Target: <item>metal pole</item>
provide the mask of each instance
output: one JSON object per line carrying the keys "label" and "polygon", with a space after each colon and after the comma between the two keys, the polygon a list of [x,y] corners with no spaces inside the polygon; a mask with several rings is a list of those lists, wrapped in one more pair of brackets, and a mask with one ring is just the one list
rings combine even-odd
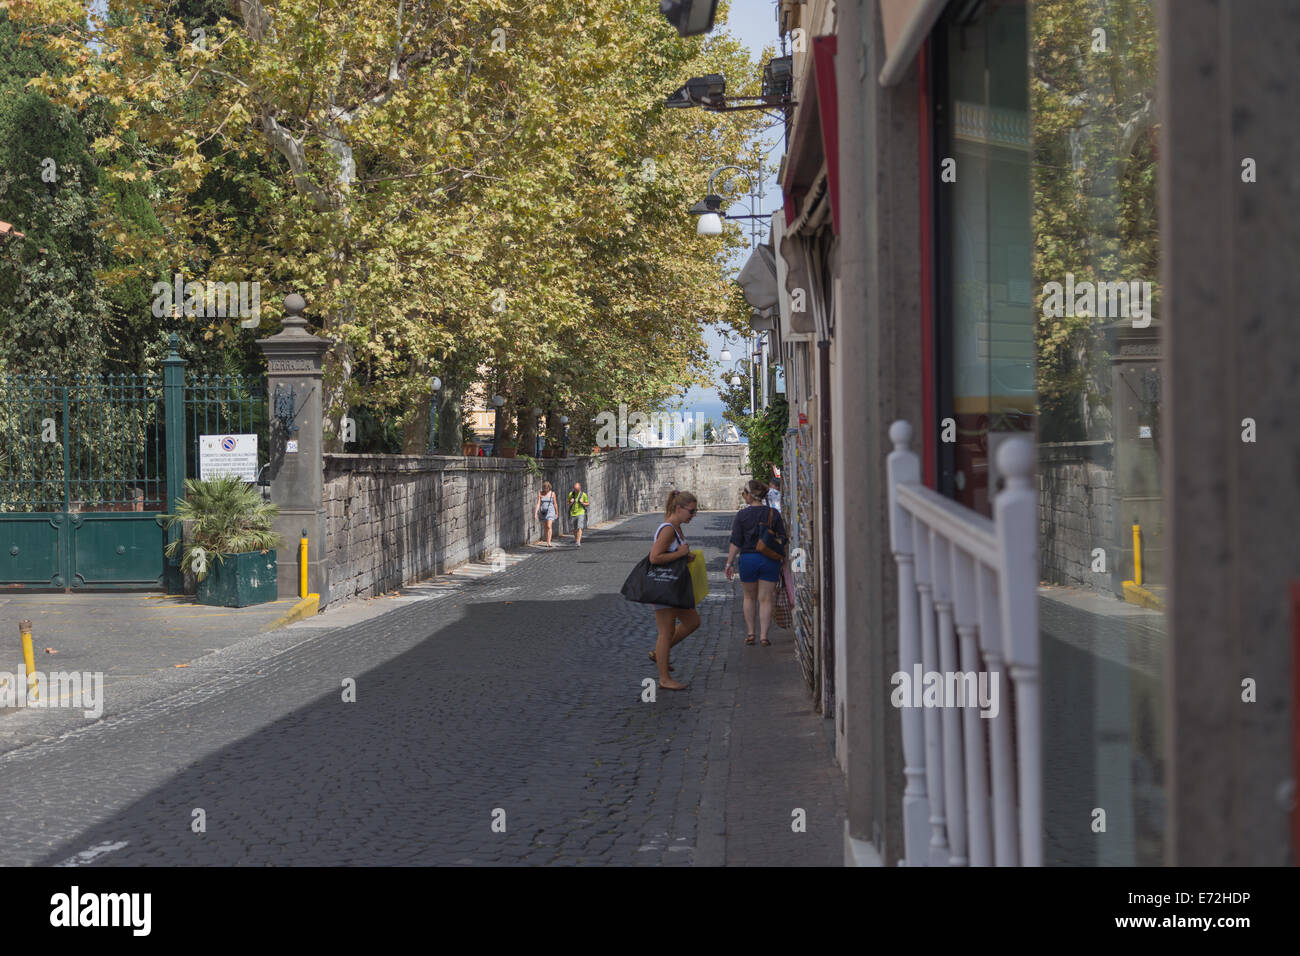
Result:
{"label": "metal pole", "polygon": [[35,673],[34,654],[31,633],[32,624],[30,620],[19,621],[19,628],[27,680],[27,693],[29,701],[38,698],[39,684]]}
{"label": "metal pole", "polygon": [[[178,355],[179,338],[173,333],[169,339],[169,354],[163,361],[166,468],[166,512],[173,513],[178,501],[183,499],[186,474],[187,439],[185,417],[185,390],[184,375],[186,362]],[[183,591],[183,576],[180,570],[180,549],[168,561],[165,571],[167,591],[173,594]],[[180,539],[182,530],[179,521],[167,529],[167,543]]]}

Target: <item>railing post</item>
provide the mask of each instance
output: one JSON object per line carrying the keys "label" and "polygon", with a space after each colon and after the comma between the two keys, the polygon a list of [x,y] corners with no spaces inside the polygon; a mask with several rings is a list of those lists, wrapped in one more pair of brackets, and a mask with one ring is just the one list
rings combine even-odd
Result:
{"label": "railing post", "polygon": [[[967,699],[961,715],[964,756],[965,800],[967,816],[968,865],[989,867],[993,862],[992,837],[989,810],[989,788],[986,769],[987,753],[985,732],[989,719]],[[970,554],[954,544],[952,548],[952,580],[954,604],[954,621],[958,639],[959,659],[958,667],[965,674],[974,674],[978,686],[981,676],[989,673],[983,668],[978,647],[978,607],[976,595],[976,562]],[[990,704],[1000,709],[1002,688],[994,683],[990,697]],[[1000,676],[989,675],[989,679],[1000,680]]]}
{"label": "railing post", "polygon": [[[920,463],[917,455],[908,448],[913,430],[907,421],[899,420],[890,425],[889,436],[895,449],[887,455],[887,480],[890,514],[890,543],[898,568],[899,630],[899,670],[910,679],[921,660],[911,516],[898,503],[896,489],[901,484],[917,484],[920,479]],[[923,714],[916,707],[900,707],[903,742],[905,788],[903,796],[903,812],[905,861],[907,866],[925,866],[928,860],[929,804],[926,788],[925,748]]]}
{"label": "railing post", "polygon": [[[950,850],[949,866],[965,866],[968,862],[966,835],[965,772],[963,756],[962,709],[955,702],[950,706],[945,698],[940,711],[944,773],[944,814]],[[937,621],[938,669],[943,676],[944,688],[960,668],[953,618],[952,569],[951,543],[943,528],[930,528],[930,547],[934,602]]]}
{"label": "railing post", "polygon": [[[933,706],[923,706],[925,766],[930,810],[931,837],[929,845],[928,866],[948,866],[950,859],[944,798],[945,790],[941,717]],[[939,669],[939,656],[933,593],[932,563],[929,527],[913,515],[912,522],[916,562],[916,581],[920,610],[920,648],[922,677]]]}
{"label": "railing post", "polygon": [[[185,360],[178,354],[178,335],[172,334],[169,340],[169,354],[163,361],[163,385],[166,463],[166,490],[165,509],[167,513],[174,513],[177,502],[183,499],[186,474],[186,453],[187,441],[184,413],[185,400],[184,385]],[[167,593],[182,593],[184,585],[179,553],[167,560],[164,573]],[[182,530],[178,523],[167,528],[167,540],[169,544],[181,537]]]}
{"label": "railing post", "polygon": [[[998,714],[989,720],[992,813],[994,841],[994,861],[996,866],[1016,866],[1019,861],[1019,838],[1016,809],[1017,798],[1010,718],[1005,703],[1008,698],[1004,696]],[[980,647],[989,674],[999,674],[999,692],[1010,696],[1009,676],[1003,665],[1001,616],[998,595],[998,571],[980,564],[976,567]]]}
{"label": "railing post", "polygon": [[997,452],[998,471],[1006,477],[1005,489],[994,498],[993,508],[999,551],[999,593],[1003,623],[1003,649],[1015,689],[1018,771],[1021,820],[1022,866],[1041,866],[1042,862],[1041,723],[1039,689],[1037,602],[1037,494],[1031,483],[1035,452],[1031,440],[1020,435],[1004,442]]}

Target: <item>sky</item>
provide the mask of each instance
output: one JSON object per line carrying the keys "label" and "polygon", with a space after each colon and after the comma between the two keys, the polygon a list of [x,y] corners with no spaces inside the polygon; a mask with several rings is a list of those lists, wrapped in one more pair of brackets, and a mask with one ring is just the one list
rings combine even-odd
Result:
{"label": "sky", "polygon": [[[772,46],[779,49],[775,0],[731,0],[727,21],[715,26],[715,31],[721,27],[746,44],[754,60],[758,62],[765,47]],[[775,171],[781,157],[780,130],[776,129],[766,134],[771,147],[767,154],[767,163],[772,173],[764,186],[764,198],[754,211],[769,214],[777,208],[781,200],[780,190],[775,177]],[[723,407],[717,387],[703,388],[695,387],[690,390],[683,401],[684,410],[720,421]],[[705,333],[711,357],[716,363],[725,344],[721,336],[710,329]],[[734,278],[750,254],[748,244],[729,264],[730,275]],[[733,362],[745,354],[743,340],[738,343],[733,335],[730,346]],[[768,229],[767,223],[759,219],[758,243],[766,240]],[[742,220],[741,224],[748,237],[750,220]],[[695,241],[706,243],[712,240],[706,237],[697,237]],[[750,212],[737,206],[734,213]]]}

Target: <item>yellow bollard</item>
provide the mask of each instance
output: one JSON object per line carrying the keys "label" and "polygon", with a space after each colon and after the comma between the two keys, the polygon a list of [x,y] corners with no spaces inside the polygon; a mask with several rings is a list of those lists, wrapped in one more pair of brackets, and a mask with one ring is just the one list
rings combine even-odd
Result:
{"label": "yellow bollard", "polygon": [[308,544],[307,529],[303,527],[300,542],[300,550],[299,554],[300,564],[300,598],[306,598],[308,595]]}
{"label": "yellow bollard", "polygon": [[1141,545],[1140,524],[1135,520],[1132,526],[1134,561],[1134,579],[1133,583],[1138,587],[1142,587]]}
{"label": "yellow bollard", "polygon": [[39,686],[36,679],[33,647],[31,633],[32,623],[28,620],[19,621],[19,625],[28,684],[28,700],[37,698],[39,694]]}

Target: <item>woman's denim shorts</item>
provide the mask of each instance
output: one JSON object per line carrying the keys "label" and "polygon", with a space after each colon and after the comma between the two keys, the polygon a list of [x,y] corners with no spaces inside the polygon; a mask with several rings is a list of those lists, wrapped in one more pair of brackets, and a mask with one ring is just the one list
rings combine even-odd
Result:
{"label": "woman's denim shorts", "polygon": [[776,582],[780,580],[781,564],[777,561],[767,557],[757,552],[747,552],[739,555],[738,569],[742,583],[752,583],[758,581]]}

